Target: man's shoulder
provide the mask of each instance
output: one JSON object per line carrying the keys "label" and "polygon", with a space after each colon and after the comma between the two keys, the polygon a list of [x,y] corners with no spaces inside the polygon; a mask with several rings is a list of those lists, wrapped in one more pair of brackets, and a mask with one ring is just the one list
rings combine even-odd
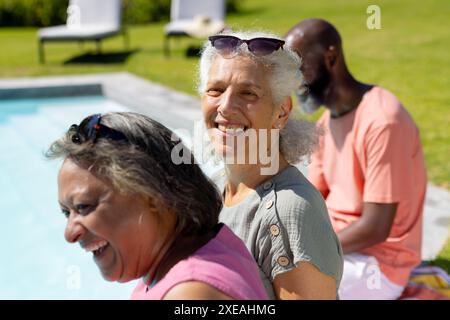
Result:
{"label": "man's shoulder", "polygon": [[328,109],[324,110],[324,111],[316,122],[317,125],[322,126],[326,125],[329,121],[330,115],[330,111]]}
{"label": "man's shoulder", "polygon": [[379,86],[373,86],[372,89],[367,92],[367,95],[371,97],[372,98],[377,99],[386,103],[398,104],[402,105],[400,101],[394,93],[387,89],[383,87]]}
{"label": "man's shoulder", "polygon": [[375,86],[365,95],[359,111],[358,109],[358,118],[361,122],[366,124],[373,128],[381,126],[400,124],[398,123],[413,122],[408,112],[398,98],[390,91],[382,87]]}

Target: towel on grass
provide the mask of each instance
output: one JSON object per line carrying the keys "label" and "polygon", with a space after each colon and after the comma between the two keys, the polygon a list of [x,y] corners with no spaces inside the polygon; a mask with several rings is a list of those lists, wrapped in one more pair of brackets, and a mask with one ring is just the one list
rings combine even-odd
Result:
{"label": "towel on grass", "polygon": [[410,278],[410,280],[402,294],[399,300],[450,300],[450,276],[441,268],[433,266],[419,266],[412,271]]}

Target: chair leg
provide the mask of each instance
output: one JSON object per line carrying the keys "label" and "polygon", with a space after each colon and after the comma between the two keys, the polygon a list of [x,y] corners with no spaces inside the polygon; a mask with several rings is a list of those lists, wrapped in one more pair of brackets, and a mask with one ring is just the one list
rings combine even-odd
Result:
{"label": "chair leg", "polygon": [[101,53],[101,40],[99,39],[94,40],[96,41],[96,49],[97,47],[96,53],[99,54]]}
{"label": "chair leg", "polygon": [[128,29],[126,28],[124,28],[122,32],[124,39],[124,45],[126,50],[129,50],[130,44]]}
{"label": "chair leg", "polygon": [[42,40],[38,40],[38,50],[39,60],[40,64],[44,64],[45,62],[45,58],[44,45],[44,41]]}
{"label": "chair leg", "polygon": [[164,39],[164,53],[165,57],[169,57],[170,55],[170,50],[169,35],[166,35]]}

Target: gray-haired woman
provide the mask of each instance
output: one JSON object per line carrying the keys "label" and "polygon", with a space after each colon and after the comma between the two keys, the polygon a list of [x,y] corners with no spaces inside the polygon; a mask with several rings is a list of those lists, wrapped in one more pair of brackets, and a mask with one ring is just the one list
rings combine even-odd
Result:
{"label": "gray-haired woman", "polygon": [[205,124],[216,154],[225,160],[224,182],[214,178],[223,193],[224,206],[221,211],[219,219],[226,224],[243,239],[259,266],[260,273],[270,297],[282,299],[336,299],[343,266],[341,246],[331,225],[323,198],[294,165],[311,153],[318,139],[313,124],[296,121],[290,118],[292,107],[291,94],[301,87],[300,59],[291,49],[284,47],[284,41],[272,34],[260,32],[224,33],[211,37],[204,47],[200,62],[199,88]]}
{"label": "gray-haired woman", "polygon": [[[109,113],[111,114],[89,116],[78,125],[73,125],[63,137],[53,143],[47,153],[47,157],[64,159],[58,178],[59,200],[62,212],[67,218],[65,237],[68,242],[80,244],[86,251],[91,252],[104,278],[110,281],[126,282],[138,278],[142,278],[132,295],[132,299],[263,299],[267,298],[263,285],[257,274],[258,268],[243,242],[224,225],[218,223],[218,215],[222,205],[220,195],[196,164],[175,164],[171,156],[172,149],[180,143],[173,136],[171,131],[152,119],[136,113]],[[189,158],[194,162],[192,156],[187,149],[183,148]]]}

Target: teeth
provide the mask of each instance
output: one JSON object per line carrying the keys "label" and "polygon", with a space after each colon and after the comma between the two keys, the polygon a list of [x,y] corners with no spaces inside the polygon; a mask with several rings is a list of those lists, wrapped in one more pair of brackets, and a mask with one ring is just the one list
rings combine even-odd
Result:
{"label": "teeth", "polygon": [[97,243],[93,244],[92,244],[84,248],[88,252],[92,252],[100,249],[101,248],[105,247],[108,243],[107,241],[103,240]]}
{"label": "teeth", "polygon": [[230,128],[226,129],[226,132],[229,133],[240,133],[244,131],[244,129],[242,128],[240,128],[228,129]]}
{"label": "teeth", "polygon": [[243,126],[237,126],[233,125],[227,126],[219,124],[218,127],[218,129],[224,132],[232,134],[236,134],[244,132],[245,127]]}

